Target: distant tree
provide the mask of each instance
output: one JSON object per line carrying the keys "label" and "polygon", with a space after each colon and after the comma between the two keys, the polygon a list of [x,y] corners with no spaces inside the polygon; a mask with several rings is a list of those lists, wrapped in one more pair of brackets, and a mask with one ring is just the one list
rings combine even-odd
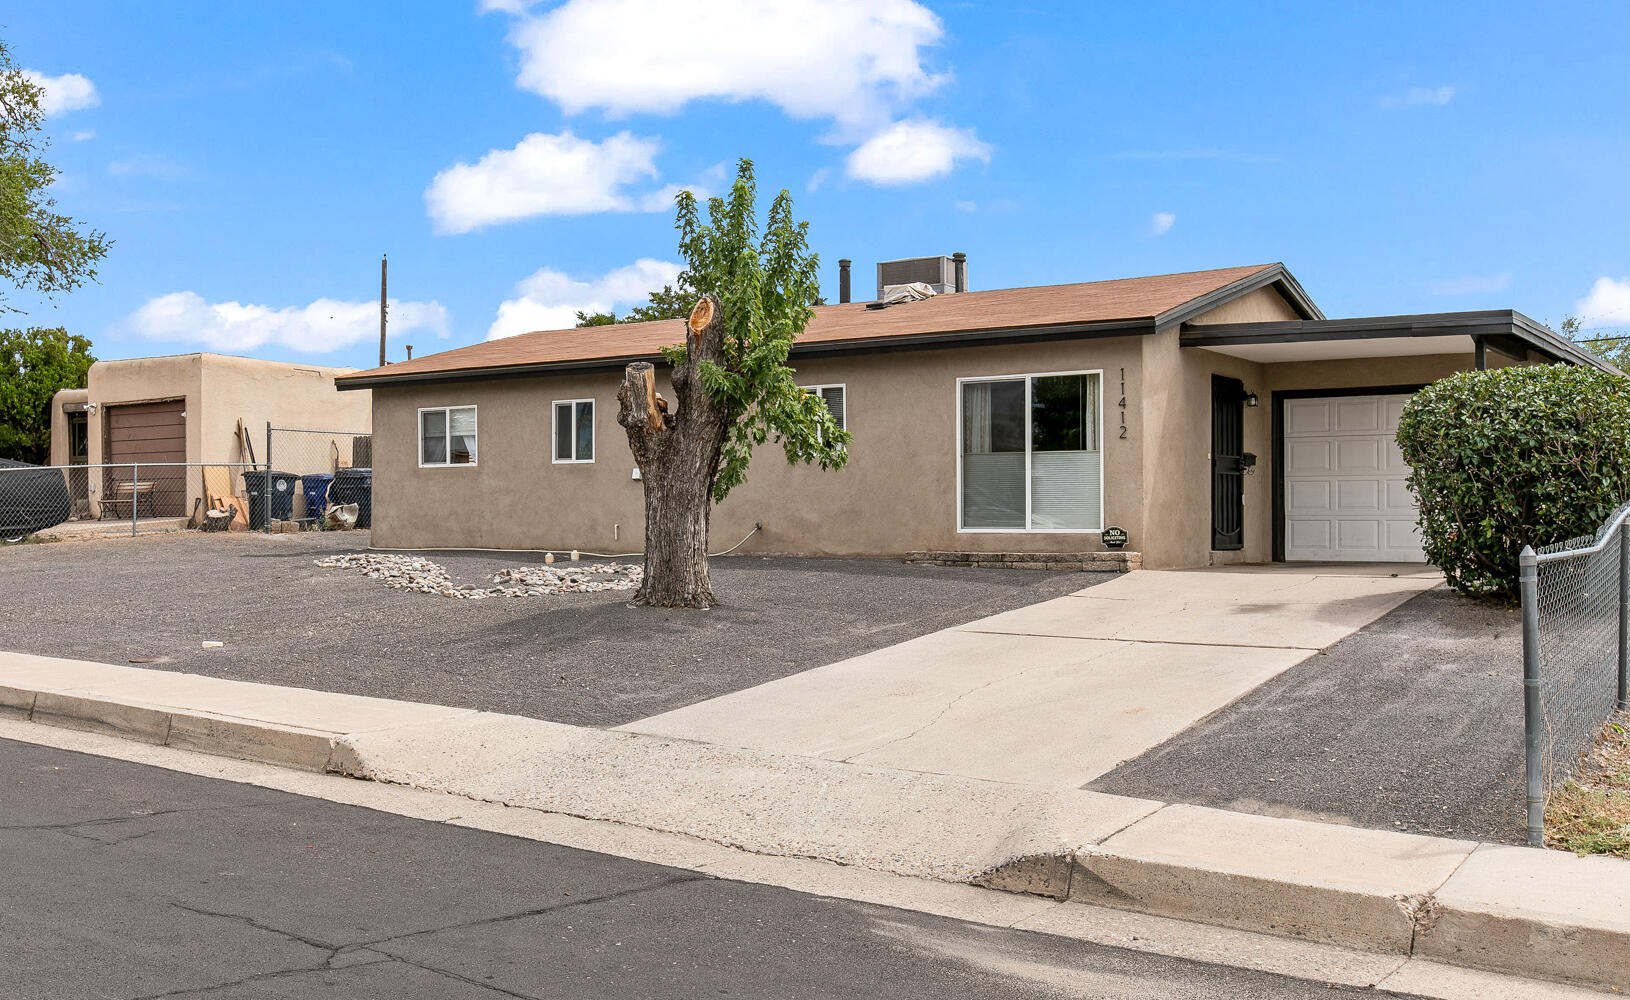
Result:
{"label": "distant tree", "polygon": [[[648,304],[632,308],[620,319],[612,312],[588,314],[582,311],[577,312],[577,327],[582,327],[679,319],[687,318],[698,297],[697,291],[690,285],[689,272],[680,274],[680,286],[666,285],[660,290],[649,293]],[[817,296],[812,299],[811,305],[825,305],[825,300]]]}
{"label": "distant tree", "polygon": [[[4,42],[0,40],[0,280],[15,289],[32,291],[48,297],[77,287],[96,278],[95,264],[105,255],[111,243],[103,232],[85,229],[69,217],[56,213],[48,190],[60,172],[42,157],[49,141],[40,134],[44,116],[40,106],[43,90],[29,81],[12,61]],[[0,311],[21,311],[6,304],[4,294],[0,292]]]}
{"label": "distant tree", "polygon": [[69,334],[61,328],[0,329],[0,457],[40,464],[48,461],[50,441],[50,402],[59,389],[85,387],[88,369],[96,359],[90,355],[91,344],[86,338]]}
{"label": "distant tree", "polygon": [[618,322],[613,312],[588,314],[584,311],[576,311],[576,327],[580,328],[597,326],[612,325]]}
{"label": "distant tree", "polygon": [[709,608],[717,602],[709,578],[707,555],[711,507],[745,479],[753,447],[775,438],[789,461],[834,469],[845,465],[850,434],[839,427],[823,400],[800,387],[787,361],[792,344],[814,314],[809,304],[817,299],[817,258],[808,252],[807,223],[793,221],[791,196],[783,189],[771,205],[761,234],[755,208],[756,188],[751,162],[743,159],[727,199],[709,199],[707,225],[701,223],[695,197],[685,190],[678,195],[677,226],[687,267],[678,289],[661,293],[672,298],[691,288],[697,297],[688,312],[684,343],[664,350],[677,403],[677,413],[656,391],[656,368],[648,362],[627,365],[619,398],[618,423],[625,428],[641,477],[645,504],[645,576],[634,603],[652,606]]}
{"label": "distant tree", "polygon": [[1579,317],[1569,315],[1561,322],[1559,332],[1578,343],[1587,350],[1624,371],[1630,372],[1630,335],[1622,332],[1614,334],[1601,334],[1590,337],[1584,337]]}

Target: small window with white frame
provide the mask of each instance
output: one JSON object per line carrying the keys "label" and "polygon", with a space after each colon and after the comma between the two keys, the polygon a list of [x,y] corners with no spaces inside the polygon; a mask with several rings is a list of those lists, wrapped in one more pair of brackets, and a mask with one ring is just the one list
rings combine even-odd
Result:
{"label": "small window with white frame", "polygon": [[843,384],[808,385],[803,387],[806,392],[819,396],[826,405],[840,430],[846,430],[846,386]]}
{"label": "small window with white frame", "polygon": [[557,464],[570,464],[593,463],[595,454],[595,434],[594,427],[595,401],[591,399],[557,401],[553,402],[553,461]]}
{"label": "small window with white frame", "polygon": [[419,409],[419,467],[475,466],[477,462],[477,407],[470,405]]}

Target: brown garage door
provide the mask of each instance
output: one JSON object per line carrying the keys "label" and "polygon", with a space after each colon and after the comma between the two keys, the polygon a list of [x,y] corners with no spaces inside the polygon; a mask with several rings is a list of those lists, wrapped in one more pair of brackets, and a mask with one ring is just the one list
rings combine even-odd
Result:
{"label": "brown garage door", "polygon": [[140,468],[140,463],[182,463],[186,461],[186,432],[185,399],[109,406],[104,411],[104,461],[111,467],[106,470],[102,507],[104,516],[130,517],[132,501],[139,516],[178,517],[187,515],[187,480],[185,468]]}

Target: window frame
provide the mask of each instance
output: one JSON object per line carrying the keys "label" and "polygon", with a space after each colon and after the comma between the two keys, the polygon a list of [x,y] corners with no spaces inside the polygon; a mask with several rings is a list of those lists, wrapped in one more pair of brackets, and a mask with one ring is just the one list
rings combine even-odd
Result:
{"label": "window frame", "polygon": [[[955,380],[955,440],[956,470],[954,486],[956,497],[956,534],[1056,534],[1101,535],[1106,523],[1108,485],[1105,479],[1105,453],[1108,439],[1104,432],[1104,368],[960,377]],[[1032,496],[1033,414],[1033,379],[1072,375],[1098,376],[1096,427],[1099,435],[1098,463],[1099,499],[1099,525],[1095,528],[1032,528]],[[964,417],[963,412],[964,385],[971,383],[999,382],[1022,380],[1024,385],[1025,449],[1024,475],[1025,495],[1024,527],[968,527],[964,525],[963,496]]]}
{"label": "window frame", "polygon": [[[551,407],[550,436],[551,464],[595,464],[596,458],[583,459],[575,457],[577,453],[577,433],[578,429],[577,404],[588,403],[592,408],[590,423],[591,447],[598,456],[597,425],[598,408],[596,399],[590,398],[552,400]],[[563,459],[558,456],[558,409],[564,405],[570,405],[571,427],[572,458]]]}
{"label": "window frame", "polygon": [[847,383],[822,383],[823,384],[800,385],[801,389],[807,392],[818,396],[822,390],[833,389],[842,389],[843,401],[843,418],[838,429],[847,431],[847,418],[849,411]]}
{"label": "window frame", "polygon": [[[416,433],[418,455],[418,468],[426,469],[477,467],[479,462],[479,421],[477,404],[452,404],[448,405],[417,408]],[[452,450],[451,411],[466,409],[476,415],[476,450],[471,462],[463,463],[451,462]],[[446,457],[442,462],[425,463],[423,415],[428,412],[440,412],[444,414],[445,427],[444,432],[445,451]]]}

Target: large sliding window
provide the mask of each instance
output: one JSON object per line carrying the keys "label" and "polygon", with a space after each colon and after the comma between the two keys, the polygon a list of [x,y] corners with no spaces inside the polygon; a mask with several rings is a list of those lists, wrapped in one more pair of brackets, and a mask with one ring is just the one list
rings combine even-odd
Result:
{"label": "large sliding window", "polygon": [[959,380],[960,531],[1088,532],[1102,530],[1101,376],[1097,371]]}

